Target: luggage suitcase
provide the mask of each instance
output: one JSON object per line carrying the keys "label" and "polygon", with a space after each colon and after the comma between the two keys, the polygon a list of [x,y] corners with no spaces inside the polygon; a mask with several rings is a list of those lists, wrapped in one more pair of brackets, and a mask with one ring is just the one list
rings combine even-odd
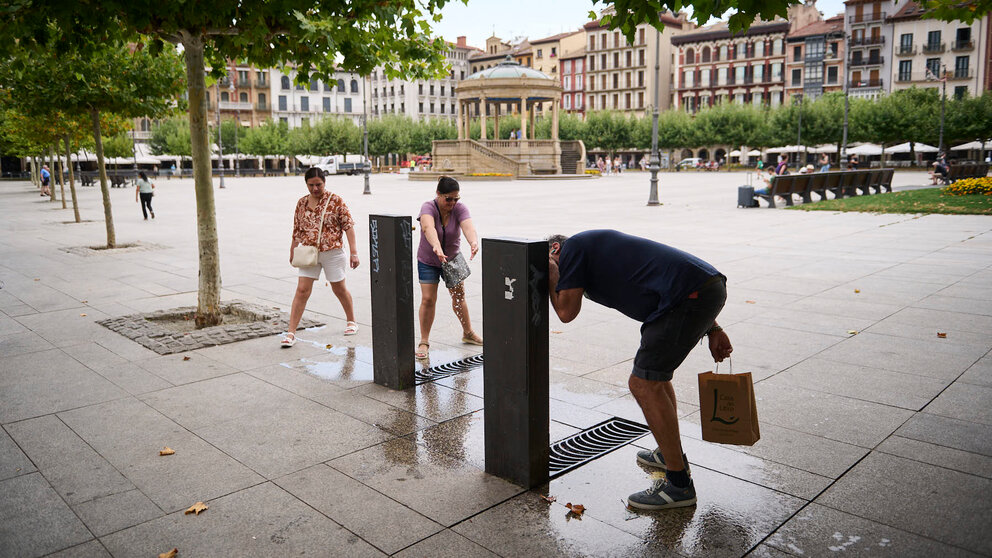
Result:
{"label": "luggage suitcase", "polygon": [[738,197],[737,206],[746,208],[758,206],[757,200],[754,197],[754,186],[740,186],[738,189]]}

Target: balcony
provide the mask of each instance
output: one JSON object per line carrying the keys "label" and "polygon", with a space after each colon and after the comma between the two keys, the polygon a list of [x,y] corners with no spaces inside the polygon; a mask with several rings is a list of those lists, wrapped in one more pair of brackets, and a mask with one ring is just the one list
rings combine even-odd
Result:
{"label": "balcony", "polygon": [[942,53],[946,50],[946,43],[928,43],[923,46],[923,53],[927,54]]}
{"label": "balcony", "polygon": [[256,79],[254,82],[254,86],[257,88],[268,88],[270,84],[271,83],[267,80],[263,79]]}
{"label": "balcony", "polygon": [[974,42],[970,40],[959,40],[952,43],[952,50],[958,52],[966,51],[970,51],[974,49]]}
{"label": "balcony", "polygon": [[861,58],[860,59],[856,58],[851,60],[848,64],[853,67],[860,66],[869,66],[882,65],[884,62],[884,56],[877,57]]}
{"label": "balcony", "polygon": [[256,104],[256,109],[257,111],[266,112],[270,111],[270,105],[266,102],[260,102]]}
{"label": "balcony", "polygon": [[130,132],[134,140],[150,140],[152,136],[152,131],[146,131],[134,130]]}
{"label": "balcony", "polygon": [[877,22],[884,20],[886,16],[886,12],[877,12],[879,13],[857,14],[849,16],[849,23],[854,24]]}
{"label": "balcony", "polygon": [[972,72],[967,68],[962,69],[957,69],[952,73],[948,72],[948,79],[953,80],[967,80],[972,78]]}
{"label": "balcony", "polygon": [[883,79],[878,79],[872,80],[868,80],[852,81],[848,83],[848,88],[852,89],[882,88],[883,84]]}
{"label": "balcony", "polygon": [[220,101],[219,105],[221,110],[236,110],[251,111],[254,107],[253,103],[249,102],[240,102],[224,101]]}
{"label": "balcony", "polygon": [[896,51],[896,55],[901,56],[911,56],[917,54],[917,47],[914,45],[901,45]]}
{"label": "balcony", "polygon": [[899,73],[895,80],[898,83],[905,83],[913,81],[912,75],[909,73]]}
{"label": "balcony", "polygon": [[864,37],[866,36],[852,37],[849,41],[849,45],[853,47],[864,46],[883,45],[885,42],[885,37],[880,35],[878,36],[872,36]]}

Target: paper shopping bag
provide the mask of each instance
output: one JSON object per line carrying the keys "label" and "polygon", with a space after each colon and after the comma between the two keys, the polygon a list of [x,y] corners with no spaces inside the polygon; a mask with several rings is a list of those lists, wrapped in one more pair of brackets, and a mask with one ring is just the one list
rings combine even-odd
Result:
{"label": "paper shopping bag", "polygon": [[706,372],[698,375],[700,402],[700,416],[703,440],[711,442],[740,445],[752,445],[758,441],[760,436],[752,378],[750,373],[722,374]]}

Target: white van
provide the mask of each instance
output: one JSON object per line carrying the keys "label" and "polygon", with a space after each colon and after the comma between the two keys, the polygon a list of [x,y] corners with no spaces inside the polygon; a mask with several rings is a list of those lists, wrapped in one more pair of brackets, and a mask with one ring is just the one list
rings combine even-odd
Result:
{"label": "white van", "polygon": [[351,175],[360,174],[364,171],[364,166],[369,164],[368,161],[364,156],[356,154],[348,154],[346,155],[334,155],[325,157],[315,166],[323,170],[325,174],[344,174]]}

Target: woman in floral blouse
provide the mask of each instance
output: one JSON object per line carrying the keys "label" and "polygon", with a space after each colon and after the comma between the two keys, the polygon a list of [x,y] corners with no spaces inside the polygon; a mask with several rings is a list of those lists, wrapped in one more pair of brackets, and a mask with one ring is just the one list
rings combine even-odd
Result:
{"label": "woman in floral blouse", "polygon": [[[316,246],[320,235],[319,253],[317,266],[299,268],[298,284],[291,309],[288,332],[281,342],[282,347],[292,347],[296,340],[295,333],[311,293],[314,281],[319,278],[322,269],[331,286],[333,292],[340,302],[345,313],[347,322],[344,335],[354,335],[359,329],[355,321],[352,297],[345,284],[345,270],[348,263],[354,270],[359,264],[353,218],[341,197],[325,189],[324,172],[318,168],[309,168],[305,174],[305,181],[310,194],[301,198],[296,206],[290,256],[291,263],[294,249],[299,245]],[[350,257],[346,256],[343,247],[343,236],[347,236]],[[320,216],[323,212],[323,233],[319,235]]]}

